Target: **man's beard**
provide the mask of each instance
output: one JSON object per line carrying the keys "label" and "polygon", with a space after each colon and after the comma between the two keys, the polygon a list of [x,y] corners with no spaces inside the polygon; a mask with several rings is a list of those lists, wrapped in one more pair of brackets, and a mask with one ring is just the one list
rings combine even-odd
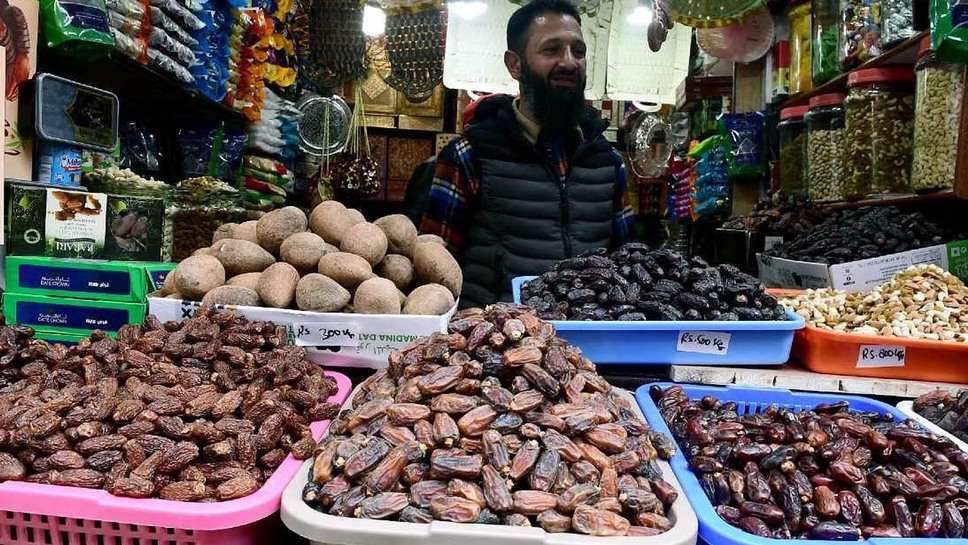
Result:
{"label": "man's beard", "polygon": [[556,131],[577,127],[583,115],[585,106],[584,99],[585,78],[582,76],[573,88],[555,87],[551,85],[550,79],[553,74],[549,74],[549,78],[543,78],[531,70],[527,63],[522,60],[522,77],[521,81],[522,91],[529,108],[539,125],[544,129]]}

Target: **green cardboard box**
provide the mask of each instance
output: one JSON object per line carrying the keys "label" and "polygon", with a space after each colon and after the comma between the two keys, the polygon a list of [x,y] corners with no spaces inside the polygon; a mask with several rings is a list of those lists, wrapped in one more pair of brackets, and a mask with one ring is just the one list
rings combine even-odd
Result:
{"label": "green cardboard box", "polygon": [[147,280],[148,294],[163,288],[167,275],[178,265],[175,263],[147,263],[145,269]]}
{"label": "green cardboard box", "polygon": [[19,293],[94,300],[144,303],[148,291],[153,291],[148,284],[147,268],[156,264],[119,261],[105,261],[27,256],[11,256],[6,258],[6,284],[8,291]]}
{"label": "green cardboard box", "polygon": [[35,331],[34,338],[42,340],[52,344],[57,343],[63,344],[68,346],[75,345],[83,340],[88,338],[89,334],[70,333],[66,333],[55,330],[45,330],[39,329]]}
{"label": "green cardboard box", "polygon": [[40,295],[6,292],[4,296],[3,305],[5,317],[8,323],[28,326],[49,331],[85,334],[97,329],[116,333],[123,325],[144,323],[146,305],[141,303],[102,301],[52,297]]}

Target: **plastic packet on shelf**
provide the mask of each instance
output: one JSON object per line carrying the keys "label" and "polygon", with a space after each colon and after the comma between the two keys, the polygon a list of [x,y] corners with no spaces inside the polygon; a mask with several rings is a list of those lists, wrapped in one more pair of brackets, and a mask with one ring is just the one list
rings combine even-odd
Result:
{"label": "plastic packet on shelf", "polygon": [[112,36],[109,30],[107,10],[103,0],[88,0],[84,2],[57,0],[40,0],[40,18],[44,34],[50,47],[56,47],[63,44],[80,45],[85,44],[97,46],[110,47],[114,45]]}
{"label": "plastic packet on shelf", "polygon": [[202,0],[177,0],[180,4],[190,11],[196,13],[204,9],[205,2]]}
{"label": "plastic packet on shelf", "polygon": [[194,78],[188,70],[173,59],[159,50],[152,48],[148,48],[148,57],[149,65],[156,67],[170,74],[183,83],[190,84],[194,82]]}
{"label": "plastic packet on shelf", "polygon": [[245,155],[243,158],[243,163],[244,167],[280,175],[284,175],[289,172],[288,168],[282,163],[269,158],[252,155]]}
{"label": "plastic packet on shelf", "polygon": [[720,135],[724,138],[729,151],[727,156],[728,172],[730,176],[745,177],[761,176],[764,172],[763,142],[764,138],[764,116],[760,111],[740,114],[725,114],[721,115],[718,122]]}
{"label": "plastic packet on shelf", "polygon": [[172,18],[176,20],[189,30],[196,31],[205,28],[205,23],[184,6],[175,0],[150,0],[151,5],[162,9]]}
{"label": "plastic packet on shelf", "polygon": [[143,39],[142,33],[143,29],[142,18],[132,16],[116,11],[112,8],[109,8],[108,13],[109,24],[114,29],[116,29],[133,38],[139,39]]}
{"label": "plastic packet on shelf", "polygon": [[146,42],[142,39],[138,38],[134,38],[119,30],[111,26],[110,31],[114,40],[115,49],[121,52],[125,55],[142,63],[147,63],[147,57],[148,47]]}
{"label": "plastic packet on shelf", "polygon": [[145,14],[145,5],[135,0],[106,0],[106,6],[109,10],[124,16],[139,19],[143,18]]}
{"label": "plastic packet on shelf", "polygon": [[159,49],[179,62],[185,67],[189,67],[195,64],[196,60],[195,54],[188,47],[177,40],[173,39],[169,34],[159,27],[152,27],[148,40],[150,45]]}
{"label": "plastic packet on shelf", "polygon": [[936,56],[942,61],[959,63],[968,63],[968,10],[962,1],[936,0],[931,0],[930,10],[932,47],[935,51]]}
{"label": "plastic packet on shelf", "polygon": [[199,44],[198,40],[192,37],[189,33],[157,6],[150,6],[151,20],[154,25],[163,29],[171,36],[189,47],[194,47]]}

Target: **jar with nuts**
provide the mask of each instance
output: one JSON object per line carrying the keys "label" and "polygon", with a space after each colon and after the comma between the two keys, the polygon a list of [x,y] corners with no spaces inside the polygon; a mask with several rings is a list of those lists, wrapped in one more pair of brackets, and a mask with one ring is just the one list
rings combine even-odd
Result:
{"label": "jar with nuts", "polygon": [[881,41],[885,50],[915,35],[914,24],[914,9],[912,0],[882,0],[881,5],[882,24]]}
{"label": "jar with nuts", "polygon": [[814,201],[830,201],[843,199],[842,186],[845,174],[845,166],[844,162],[846,137],[844,103],[845,95],[838,93],[830,93],[812,97],[809,104],[809,111],[804,117],[807,127],[807,147],[806,174],[810,199]]}
{"label": "jar with nuts", "polygon": [[808,110],[807,106],[784,108],[780,112],[780,122],[777,126],[779,145],[779,159],[780,187],[783,192],[790,195],[806,193],[806,186],[804,178],[804,163],[806,151],[806,138],[804,116]]}
{"label": "jar with nuts", "polygon": [[910,173],[913,151],[914,115],[914,72],[907,66],[888,66],[881,68],[862,69],[851,73],[848,79],[849,92],[845,101],[847,138],[846,155],[847,174],[844,185],[844,196],[849,199],[861,198],[868,193],[886,194],[911,192]]}
{"label": "jar with nuts", "polygon": [[953,188],[955,175],[955,158],[958,151],[959,130],[966,76],[964,65],[940,62],[935,56],[931,48],[930,36],[926,36],[921,43],[917,68],[917,88],[915,114],[914,157],[912,171],[912,187],[917,191]]}

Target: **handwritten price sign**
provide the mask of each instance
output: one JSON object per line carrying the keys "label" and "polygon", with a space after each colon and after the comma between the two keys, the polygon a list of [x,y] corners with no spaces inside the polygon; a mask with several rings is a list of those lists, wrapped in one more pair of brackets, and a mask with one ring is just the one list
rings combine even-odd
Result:
{"label": "handwritten price sign", "polygon": [[856,368],[905,367],[905,347],[894,345],[862,345],[859,349]]}
{"label": "handwritten price sign", "polygon": [[682,352],[695,353],[724,356],[727,355],[731,338],[731,333],[699,331],[681,331],[678,336],[677,351]]}
{"label": "handwritten price sign", "polygon": [[295,345],[300,346],[325,347],[357,347],[360,343],[360,328],[356,325],[346,325],[334,323],[294,323],[293,328],[295,335]]}

